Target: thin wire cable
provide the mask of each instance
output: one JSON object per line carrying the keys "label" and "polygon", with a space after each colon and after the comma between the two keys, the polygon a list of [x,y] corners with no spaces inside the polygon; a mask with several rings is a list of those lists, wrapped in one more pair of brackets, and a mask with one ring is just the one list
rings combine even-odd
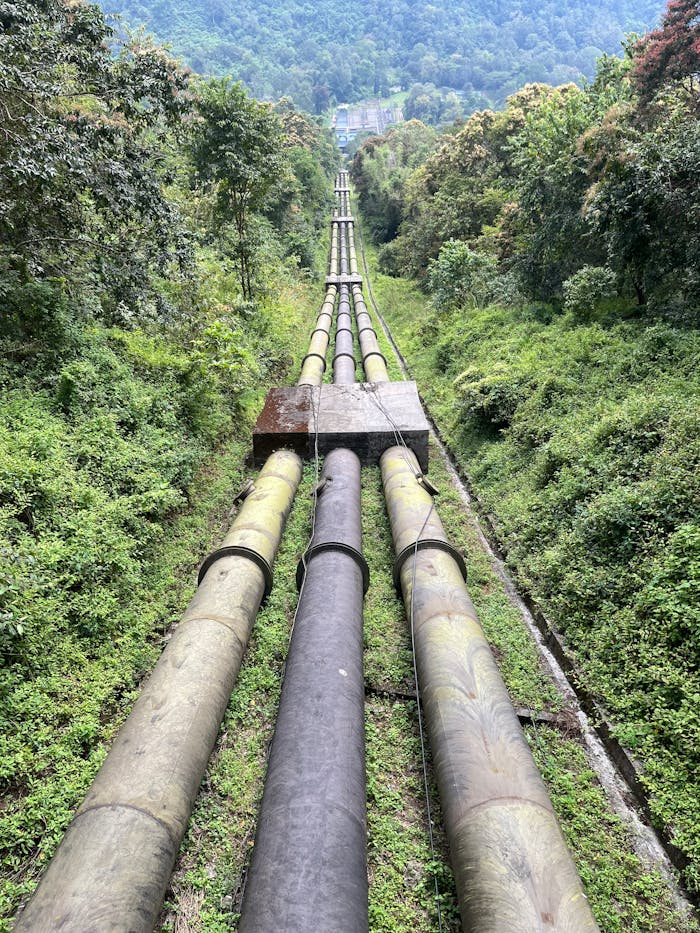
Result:
{"label": "thin wire cable", "polygon": [[[419,684],[415,643],[415,614],[414,610],[417,563],[419,544],[435,508],[434,498],[430,496],[430,506],[416,539],[414,548],[410,600],[410,635],[420,743],[431,859],[433,866],[436,861],[427,759],[425,736],[423,722],[421,697]],[[390,425],[398,446],[402,448],[402,457],[417,480],[423,475],[415,469],[408,454],[413,453],[407,444],[399,426],[378,395],[379,384],[375,384],[373,392],[368,390],[369,396],[386,418]],[[435,897],[439,933],[443,933],[441,902],[437,875],[433,869]],[[359,230],[363,264],[370,296],[375,312],[379,313],[371,291],[361,232]]]}

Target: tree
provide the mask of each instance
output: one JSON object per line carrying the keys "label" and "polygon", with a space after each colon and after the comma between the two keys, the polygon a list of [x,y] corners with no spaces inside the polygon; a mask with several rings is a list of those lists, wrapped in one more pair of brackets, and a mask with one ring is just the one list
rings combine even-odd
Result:
{"label": "tree", "polygon": [[199,118],[194,126],[191,150],[197,177],[200,183],[214,191],[216,200],[216,217],[220,225],[233,223],[237,238],[236,247],[241,288],[244,298],[251,298],[253,294],[251,267],[252,249],[249,226],[251,213],[262,208],[266,197],[284,165],[282,149],[282,127],[279,119],[269,105],[260,103],[250,98],[240,83],[233,83],[227,78],[202,85],[198,105]]}
{"label": "tree", "polygon": [[173,255],[184,256],[177,215],[162,193],[163,174],[161,138],[168,128],[178,125],[192,104],[187,92],[188,77],[168,55],[142,35],[119,40],[96,5],[60,0],[25,0],[0,4],[0,275],[22,281],[35,275],[48,274],[74,281],[82,277],[99,281],[113,295],[127,301],[129,289],[143,288],[152,265],[163,267]]}
{"label": "tree", "polygon": [[696,80],[700,72],[700,0],[670,0],[660,29],[650,32],[635,48],[637,58],[634,73],[634,80],[643,101],[649,101],[660,87],[668,83],[683,82],[692,94],[696,93]]}

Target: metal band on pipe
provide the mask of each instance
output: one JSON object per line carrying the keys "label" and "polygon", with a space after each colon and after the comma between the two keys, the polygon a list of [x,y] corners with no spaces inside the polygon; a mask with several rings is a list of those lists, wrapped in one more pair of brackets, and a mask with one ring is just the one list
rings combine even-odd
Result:
{"label": "metal band on pipe", "polygon": [[312,332],[310,336],[312,338],[317,333],[322,333],[326,335],[327,336],[329,336],[329,331],[322,327],[316,327]]}
{"label": "metal band on pipe", "polygon": [[370,581],[370,574],[369,567],[362,553],[350,545],[343,542],[323,542],[309,548],[299,562],[296,573],[296,583],[299,591],[301,589],[310,560],[314,555],[321,552],[334,551],[344,553],[351,557],[361,570],[363,582],[363,594],[367,593]]}
{"label": "metal band on pipe", "polygon": [[357,366],[357,362],[352,354],[344,352],[336,354],[333,359],[334,366],[336,360],[343,357],[346,357],[352,360],[355,366]]}
{"label": "metal band on pipe", "polygon": [[378,351],[371,351],[362,358],[363,365],[366,361],[366,360],[373,356],[377,356],[381,358],[386,367],[387,364],[386,359],[382,353]]}
{"label": "metal band on pipe", "polygon": [[368,326],[361,328],[358,332],[358,336],[360,336],[364,333],[368,331],[369,331],[376,337],[378,336],[376,331],[373,327],[369,326]]}
{"label": "metal band on pipe", "polygon": [[323,364],[323,370],[325,373],[326,365],[326,359],[321,354],[315,353],[308,353],[303,359],[301,364],[302,368],[308,359],[313,358],[317,358],[321,360]]}
{"label": "metal band on pipe", "polygon": [[198,585],[200,585],[211,566],[224,557],[238,555],[249,559],[254,563],[262,570],[265,581],[265,586],[264,599],[268,598],[273,586],[273,573],[272,569],[264,557],[257,552],[244,546],[233,545],[235,546],[225,546],[213,552],[205,559],[200,568],[198,575]]}
{"label": "metal band on pipe", "polygon": [[467,569],[463,554],[453,545],[447,541],[439,539],[421,539],[404,548],[397,556],[394,562],[392,573],[394,583],[400,594],[401,585],[400,576],[402,567],[406,560],[418,551],[430,549],[436,549],[448,553],[455,561],[465,582],[467,581]]}

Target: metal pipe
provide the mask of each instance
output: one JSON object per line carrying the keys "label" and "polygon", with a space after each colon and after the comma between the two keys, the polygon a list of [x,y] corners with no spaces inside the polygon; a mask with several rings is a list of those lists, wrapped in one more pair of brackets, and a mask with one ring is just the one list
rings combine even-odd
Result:
{"label": "metal pipe", "polygon": [[[385,358],[380,350],[377,335],[374,329],[372,319],[368,312],[363,295],[362,286],[358,284],[352,284],[352,294],[362,362],[367,382],[382,383],[390,381]],[[354,275],[358,274],[357,256],[354,239],[354,222],[348,222],[348,254],[350,273]]]}
{"label": "metal pipe", "polygon": [[[352,322],[349,291],[347,284],[340,284],[334,361],[333,365],[334,383],[343,385],[354,384],[356,364],[354,356],[354,336],[352,330]],[[348,270],[347,237],[347,223],[340,223],[340,274],[347,274]]]}
{"label": "metal pipe", "polygon": [[[301,563],[298,576],[301,594],[292,638],[251,863],[241,910],[240,933],[308,933],[311,929],[330,933],[368,933],[364,732],[363,622],[361,603],[370,578],[361,550],[360,461],[350,450],[336,449],[327,455],[319,484],[312,542]],[[355,381],[354,347],[347,285],[341,284],[333,382],[346,385]],[[347,274],[347,242],[344,222],[340,231],[340,271]]]}
{"label": "metal pipe", "polygon": [[[297,385],[321,386],[326,365],[326,359],[334,310],[338,289],[335,284],[328,284],[325,297],[310,339],[309,350],[303,362],[300,376]],[[334,275],[338,273],[339,256],[339,223],[332,222],[331,247],[329,261],[329,274]]]}
{"label": "metal pipe", "polygon": [[282,450],[269,457],[222,545],[203,566],[203,579],[104,762],[29,904],[17,919],[15,933],[63,930],[96,933],[151,933],[158,917],[172,868],[237,675],[256,613],[271,582],[271,568],[301,475],[301,460],[296,454]]}
{"label": "metal pipe", "polygon": [[397,559],[396,572],[412,626],[420,689],[458,894],[463,928],[471,933],[596,933],[597,927],[547,793],[467,591],[458,554],[451,548],[429,494],[417,481],[420,470],[413,453],[402,447],[394,447],[382,454],[381,469]]}
{"label": "metal pipe", "polygon": [[355,453],[341,449],[329,453],[324,464],[313,542],[305,558],[306,573],[290,649],[250,869],[243,900],[239,933],[307,933],[314,929],[326,933],[366,933],[368,927],[364,742],[364,694],[362,628],[362,600],[368,577],[361,553],[360,464]]}

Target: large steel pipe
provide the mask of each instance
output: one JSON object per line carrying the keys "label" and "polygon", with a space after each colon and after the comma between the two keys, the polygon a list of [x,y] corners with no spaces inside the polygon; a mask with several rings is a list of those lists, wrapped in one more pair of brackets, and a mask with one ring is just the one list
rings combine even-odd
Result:
{"label": "large steel pipe", "polygon": [[[336,284],[328,284],[325,297],[310,339],[309,350],[303,361],[300,375],[297,385],[321,386],[325,369],[334,309],[338,290]],[[332,222],[331,245],[329,260],[329,275],[337,275],[339,268],[339,223]]]}
{"label": "large steel pipe", "polygon": [[42,933],[62,930],[80,933],[150,933],[155,925],[182,838],[238,672],[253,622],[262,599],[271,584],[271,567],[301,475],[301,461],[295,454],[283,450],[269,457],[221,548],[205,563],[203,579],[69,828],[35,894],[15,924],[16,933]]}
{"label": "large steel pipe", "polygon": [[367,577],[361,553],[360,490],[360,462],[353,452],[336,449],[326,457],[313,541],[305,559],[306,575],[291,643],[251,864],[243,900],[239,933],[310,933],[366,933],[368,926],[365,805],[363,652],[362,645],[362,600]]}
{"label": "large steel pipe", "polygon": [[550,801],[466,589],[460,559],[449,544],[428,492],[417,482],[418,462],[404,447],[394,447],[382,454],[381,468],[397,558],[397,574],[413,629],[419,684],[458,893],[463,928],[470,933],[593,933],[598,930]]}
{"label": "large steel pipe", "polygon": [[[349,385],[355,383],[355,374],[356,364],[354,356],[354,340],[348,284],[341,284],[339,294],[335,349],[333,364],[333,380],[335,384]],[[347,223],[340,223],[340,268],[341,274],[347,274],[348,270],[347,239]]]}
{"label": "large steel pipe", "polygon": [[[377,335],[363,296],[362,286],[356,283],[352,287],[352,295],[362,363],[367,382],[377,383],[390,381],[385,358],[380,350]],[[354,223],[348,223],[347,227],[349,271],[353,275],[358,275],[357,257],[354,238]]]}

